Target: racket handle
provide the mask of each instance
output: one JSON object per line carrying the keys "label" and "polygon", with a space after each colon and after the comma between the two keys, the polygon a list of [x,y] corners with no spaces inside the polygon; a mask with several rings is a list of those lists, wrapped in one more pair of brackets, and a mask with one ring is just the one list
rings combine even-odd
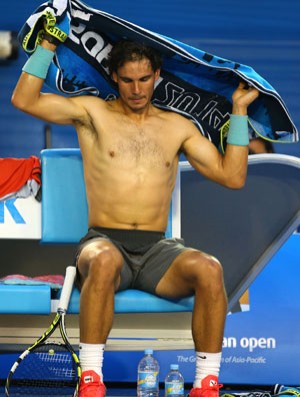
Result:
{"label": "racket handle", "polygon": [[76,267],[74,266],[69,266],[66,268],[66,272],[64,282],[61,293],[60,298],[58,305],[58,312],[66,312],[68,307],[70,298],[72,291],[75,278],[76,274]]}

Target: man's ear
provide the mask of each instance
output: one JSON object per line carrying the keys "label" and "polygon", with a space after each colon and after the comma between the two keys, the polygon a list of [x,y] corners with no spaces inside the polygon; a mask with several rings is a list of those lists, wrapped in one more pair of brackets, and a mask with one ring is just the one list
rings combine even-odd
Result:
{"label": "man's ear", "polygon": [[118,80],[117,76],[117,73],[115,72],[113,72],[111,76],[112,79],[116,84]]}
{"label": "man's ear", "polygon": [[157,81],[159,79],[160,75],[160,73],[161,69],[157,69],[155,72],[155,81]]}

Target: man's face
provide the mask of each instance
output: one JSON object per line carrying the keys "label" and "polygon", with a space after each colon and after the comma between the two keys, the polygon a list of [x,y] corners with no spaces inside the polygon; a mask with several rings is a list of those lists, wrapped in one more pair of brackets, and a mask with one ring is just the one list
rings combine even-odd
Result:
{"label": "man's face", "polygon": [[118,69],[117,73],[113,73],[113,79],[118,85],[120,97],[124,105],[134,112],[140,112],[148,106],[151,100],[154,89],[155,82],[159,77],[159,70],[154,72],[148,59],[144,58],[136,61],[128,61],[123,66]]}

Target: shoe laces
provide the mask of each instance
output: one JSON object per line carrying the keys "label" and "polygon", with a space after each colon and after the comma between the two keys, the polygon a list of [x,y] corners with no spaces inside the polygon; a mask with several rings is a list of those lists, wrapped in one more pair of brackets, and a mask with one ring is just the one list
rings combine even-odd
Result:
{"label": "shoe laces", "polygon": [[96,395],[97,391],[99,393],[100,389],[101,391],[103,396],[105,396],[105,392],[106,390],[104,385],[101,381],[97,380],[96,381],[82,382],[80,383],[79,392],[79,396],[87,392],[87,395],[92,396]]}

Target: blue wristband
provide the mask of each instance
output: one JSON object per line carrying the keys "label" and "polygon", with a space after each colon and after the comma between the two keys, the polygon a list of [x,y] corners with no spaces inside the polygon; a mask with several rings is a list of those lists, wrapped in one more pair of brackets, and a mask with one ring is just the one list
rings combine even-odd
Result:
{"label": "blue wristband", "polygon": [[45,79],[47,75],[49,67],[51,63],[54,56],[54,52],[47,49],[39,45],[38,45],[36,50],[35,51],[30,57],[25,64],[22,70],[23,71],[29,74],[33,75],[42,79]]}
{"label": "blue wristband", "polygon": [[234,115],[230,115],[230,121],[228,134],[227,139],[227,143],[230,144],[240,146],[246,146],[249,144],[248,125],[248,116]]}

